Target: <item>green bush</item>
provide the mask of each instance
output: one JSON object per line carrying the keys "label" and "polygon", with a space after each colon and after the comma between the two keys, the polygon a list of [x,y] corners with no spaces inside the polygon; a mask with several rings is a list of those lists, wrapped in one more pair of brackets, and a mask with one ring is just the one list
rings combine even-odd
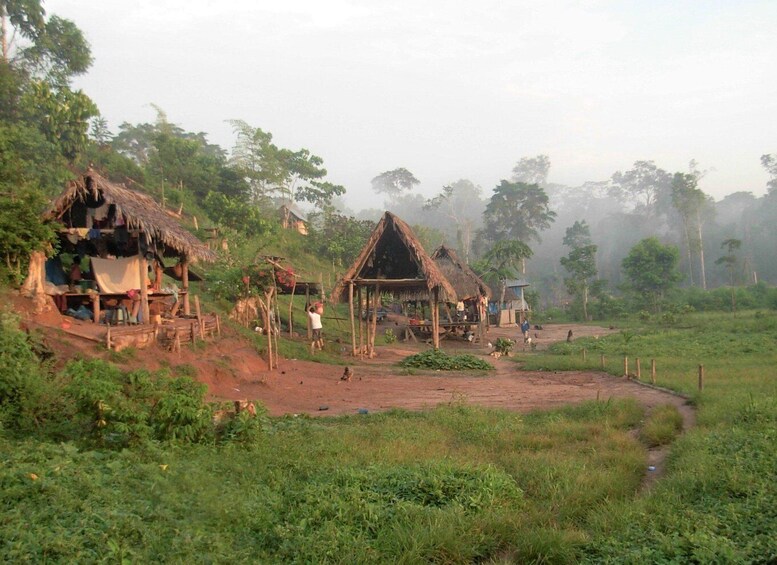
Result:
{"label": "green bush", "polygon": [[47,379],[46,370],[36,355],[33,344],[25,333],[18,328],[18,317],[2,310],[0,314],[0,429],[14,430],[24,432],[30,432],[38,428],[48,419],[53,416],[52,407],[63,408],[61,399],[52,383]]}
{"label": "green bush", "polygon": [[459,370],[494,370],[493,365],[470,354],[453,355],[449,355],[441,350],[430,349],[430,350],[410,356],[402,360],[398,365],[408,368],[408,367],[425,369],[450,371]]}
{"label": "green bush", "polygon": [[500,337],[496,341],[494,345],[495,350],[503,355],[508,355],[514,346],[514,342],[512,340]]}

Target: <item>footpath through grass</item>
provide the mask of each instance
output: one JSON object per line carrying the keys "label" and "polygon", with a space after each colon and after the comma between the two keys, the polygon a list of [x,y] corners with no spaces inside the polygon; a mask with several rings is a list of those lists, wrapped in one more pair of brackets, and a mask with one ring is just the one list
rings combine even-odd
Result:
{"label": "footpath through grass", "polygon": [[[420,414],[402,411],[332,419],[293,418],[261,419],[261,429],[247,420],[237,421],[220,440],[201,426],[208,418],[194,391],[163,376],[124,375],[98,367],[100,389],[91,389],[83,374],[36,368],[20,334],[0,334],[0,393],[5,395],[0,417],[0,560],[11,562],[214,562],[323,563],[620,562],[624,563],[767,562],[777,560],[777,485],[776,356],[777,316],[740,315],[736,317],[692,317],[683,329],[645,328],[601,339],[563,344],[546,354],[521,357],[527,367],[583,368],[581,347],[588,349],[588,363],[597,363],[600,350],[610,357],[615,374],[619,354],[658,359],[658,383],[692,395],[699,408],[698,427],[674,442],[666,476],[645,495],[639,491],[646,464],[645,443],[662,443],[676,431],[673,412],[653,414],[659,429],[646,431],[643,444],[634,432],[646,415],[633,401],[599,401],[559,410],[519,414],[456,403]],[[32,404],[15,394],[29,383],[14,376],[34,373],[35,392],[43,404]],[[695,366],[702,361],[708,370],[705,392],[695,393]],[[108,423],[93,422],[90,440],[77,422],[94,420],[93,409]],[[170,422],[186,414],[189,436],[180,436]],[[45,413],[52,402],[60,417]],[[121,439],[123,447],[103,447]],[[73,402],[66,391],[79,392]]]}
{"label": "footpath through grass", "polygon": [[[657,384],[690,395],[697,407],[697,426],[673,446],[667,474],[649,494],[632,501],[609,503],[592,523],[591,540],[582,546],[581,556],[593,562],[673,563],[771,563],[777,561],[777,313],[743,312],[736,314],[702,314],[686,317],[676,328],[655,326],[626,330],[602,339],[581,339],[553,346],[549,355],[522,357],[525,369],[597,368],[604,353],[608,370],[617,376],[623,373],[623,355],[630,356],[632,373],[636,356],[642,358],[642,380],[649,380],[649,359],[657,359]],[[704,392],[698,392],[698,364],[705,366]],[[586,349],[587,361],[582,360],[582,349]]]}

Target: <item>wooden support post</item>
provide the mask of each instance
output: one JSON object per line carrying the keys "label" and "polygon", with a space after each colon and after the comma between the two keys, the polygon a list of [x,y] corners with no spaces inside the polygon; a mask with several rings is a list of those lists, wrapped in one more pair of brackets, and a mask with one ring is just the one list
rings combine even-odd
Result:
{"label": "wooden support post", "polygon": [[371,336],[369,356],[371,358],[375,356],[375,344],[377,329],[377,313],[380,296],[379,284],[376,284],[373,293],[372,313],[371,330]]}
{"label": "wooden support post", "polygon": [[305,308],[307,324],[307,339],[309,342],[312,338],[312,330],[311,325],[310,318],[307,314],[309,310],[310,306],[310,292],[309,285],[306,285],[306,297],[305,304],[306,304]]}
{"label": "wooden support post", "polygon": [[431,305],[432,313],[433,342],[434,349],[439,349],[440,345],[439,328],[439,297],[438,288],[433,289],[433,301]]}
{"label": "wooden support post", "polygon": [[140,237],[144,237],[142,233],[140,233],[138,241],[139,271],[140,277],[141,314],[144,325],[150,323],[150,319],[148,300],[148,287],[147,272],[148,266],[145,256],[140,251]]}
{"label": "wooden support post", "polygon": [[289,303],[288,322],[289,337],[292,337],[293,333],[293,306],[296,287],[296,280],[292,280],[292,289]]}
{"label": "wooden support post", "polygon": [[635,360],[636,366],[636,377],[638,381],[641,377],[641,371],[640,358],[637,357]]}
{"label": "wooden support post", "polygon": [[364,346],[363,322],[361,313],[363,308],[362,295],[362,290],[361,286],[357,288],[358,316],[358,350],[360,358],[363,358]]}
{"label": "wooden support post", "polygon": [[600,355],[601,368],[604,370],[606,367],[605,359],[605,355],[603,354]]}
{"label": "wooden support post", "polygon": [[100,299],[99,294],[96,293],[91,295],[91,298],[93,310],[93,320],[95,324],[99,324],[100,318]]}
{"label": "wooden support post", "polygon": [[110,325],[107,331],[106,342],[106,346],[108,350],[111,350],[111,330]]}
{"label": "wooden support post", "polygon": [[195,306],[195,310],[197,321],[199,328],[200,337],[203,341],[205,338],[203,320],[202,320],[200,303],[199,296],[194,296]]}
{"label": "wooden support post", "polygon": [[704,374],[704,367],[701,363],[698,367],[698,388],[699,392],[702,392],[703,388]]}
{"label": "wooden support post", "polygon": [[582,354],[583,362],[586,362],[587,355],[587,351],[584,347],[582,350]]}
{"label": "wooden support post", "polygon": [[189,316],[191,311],[190,309],[189,288],[189,283],[188,260],[186,257],[183,257],[181,262],[182,274],[181,272],[182,286],[182,290],[184,291],[183,304],[184,315]]}
{"label": "wooden support post", "polygon": [[655,359],[651,359],[651,380],[652,384],[656,385],[656,363]]}
{"label": "wooden support post", "polygon": [[351,332],[352,352],[352,356],[356,356],[357,352],[356,347],[356,335],[354,315],[354,285],[353,281],[349,281],[348,285],[349,293],[349,312]]}
{"label": "wooden support post", "polygon": [[628,357],[626,356],[624,356],[624,372],[623,376],[626,377],[628,377],[628,372],[629,366]]}

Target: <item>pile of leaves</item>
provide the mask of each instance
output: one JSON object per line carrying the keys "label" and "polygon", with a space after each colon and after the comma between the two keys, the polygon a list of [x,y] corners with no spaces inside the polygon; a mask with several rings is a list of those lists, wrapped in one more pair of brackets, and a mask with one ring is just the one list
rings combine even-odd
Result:
{"label": "pile of leaves", "polygon": [[410,356],[402,360],[399,365],[403,367],[450,371],[463,370],[494,370],[493,365],[470,354],[451,355],[447,354],[441,350],[430,349],[430,350]]}

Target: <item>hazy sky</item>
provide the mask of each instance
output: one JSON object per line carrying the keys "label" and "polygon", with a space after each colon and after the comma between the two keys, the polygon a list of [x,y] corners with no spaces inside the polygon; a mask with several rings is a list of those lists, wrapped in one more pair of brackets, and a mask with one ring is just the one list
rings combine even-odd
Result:
{"label": "hazy sky", "polygon": [[156,117],[149,103],[163,107],[171,121],[188,130],[208,132],[210,140],[230,150],[235,139],[226,120],[236,117],[273,133],[278,145],[294,149],[305,147],[324,159],[331,180],[346,186],[352,207],[381,206],[370,188],[370,179],[384,171],[405,166],[421,180],[420,192],[432,196],[444,184],[466,177],[490,192],[522,156],[549,154],[552,164],[550,181],[574,185],[608,178],[614,171],[628,169],[635,160],[650,159],[669,171],[686,170],[688,161],[696,158],[702,169],[715,168],[702,182],[702,188],[717,198],[739,189],[764,194],[767,176],[759,164],[761,154],[777,152],[777,1],[691,0],[599,1],[335,1],[165,0],[49,0],[46,11],[74,20],[90,41],[95,62],[88,75],[76,81],[97,104],[114,133],[121,122],[150,122]]}

